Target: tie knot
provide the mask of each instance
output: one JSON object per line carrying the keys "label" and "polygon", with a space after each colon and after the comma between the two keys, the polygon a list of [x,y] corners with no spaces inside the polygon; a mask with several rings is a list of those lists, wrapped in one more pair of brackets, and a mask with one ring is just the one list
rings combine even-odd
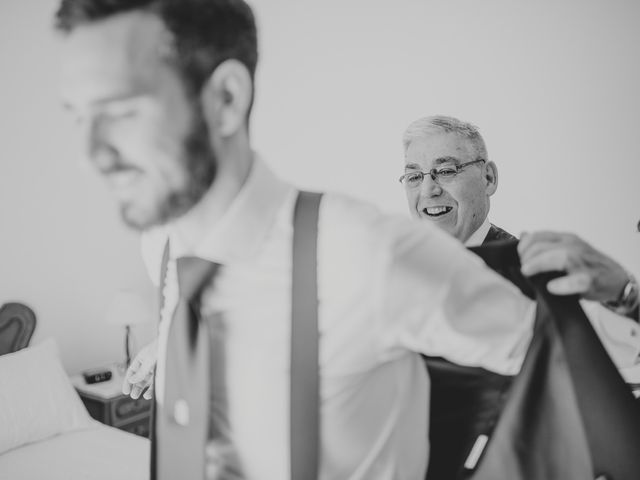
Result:
{"label": "tie knot", "polygon": [[176,262],[177,273],[180,295],[183,298],[189,300],[198,295],[206,283],[211,279],[219,265],[204,259],[197,257],[179,257]]}

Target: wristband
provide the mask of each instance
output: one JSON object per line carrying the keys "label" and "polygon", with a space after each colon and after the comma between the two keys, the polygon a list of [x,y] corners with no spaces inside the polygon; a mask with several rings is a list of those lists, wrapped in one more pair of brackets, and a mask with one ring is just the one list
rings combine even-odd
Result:
{"label": "wristband", "polygon": [[635,311],[638,307],[640,297],[639,292],[639,286],[637,281],[632,274],[628,273],[628,280],[617,299],[613,301],[607,302],[604,304],[612,310],[621,315],[627,316]]}

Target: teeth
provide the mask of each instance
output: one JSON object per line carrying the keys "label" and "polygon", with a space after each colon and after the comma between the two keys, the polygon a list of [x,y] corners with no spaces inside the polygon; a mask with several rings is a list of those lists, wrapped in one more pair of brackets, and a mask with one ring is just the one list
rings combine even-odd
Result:
{"label": "teeth", "polygon": [[439,206],[435,207],[429,207],[425,208],[426,213],[429,215],[440,215],[447,212],[451,210],[451,207]]}

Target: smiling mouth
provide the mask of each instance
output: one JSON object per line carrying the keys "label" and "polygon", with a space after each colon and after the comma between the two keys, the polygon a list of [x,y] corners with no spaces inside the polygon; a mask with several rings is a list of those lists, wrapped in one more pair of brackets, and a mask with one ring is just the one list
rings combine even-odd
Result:
{"label": "smiling mouth", "polygon": [[430,217],[438,217],[446,214],[452,211],[452,207],[448,206],[439,206],[435,207],[427,207],[422,210],[423,213]]}

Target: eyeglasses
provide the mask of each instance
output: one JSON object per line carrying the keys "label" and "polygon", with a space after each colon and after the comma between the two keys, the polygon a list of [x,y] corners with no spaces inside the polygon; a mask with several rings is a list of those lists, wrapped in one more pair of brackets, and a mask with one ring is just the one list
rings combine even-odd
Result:
{"label": "eyeglasses", "polygon": [[417,171],[408,172],[402,175],[399,180],[405,187],[414,188],[421,185],[426,175],[429,175],[433,181],[440,185],[451,183],[462,170],[468,166],[481,162],[485,162],[485,159],[478,159],[473,161],[464,163],[458,165],[439,168],[438,169],[434,168],[427,172]]}

